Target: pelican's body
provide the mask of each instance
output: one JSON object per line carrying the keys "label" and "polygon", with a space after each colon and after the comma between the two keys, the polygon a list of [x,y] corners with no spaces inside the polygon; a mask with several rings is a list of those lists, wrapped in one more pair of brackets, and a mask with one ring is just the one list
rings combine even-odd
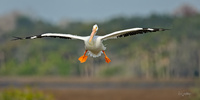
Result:
{"label": "pelican's body", "polygon": [[85,45],[85,49],[88,50],[88,54],[93,57],[99,57],[101,54],[103,49],[104,50],[107,48],[103,45],[102,41],[99,36],[94,36],[92,41],[90,43],[89,40],[90,37],[89,36],[85,38],[87,39],[84,40]]}
{"label": "pelican's body", "polygon": [[115,39],[120,37],[124,37],[132,35],[140,34],[144,33],[149,32],[163,31],[167,29],[155,28],[134,28],[118,31],[102,36],[97,36],[96,34],[98,30],[98,26],[95,24],[93,27],[92,32],[90,36],[78,36],[69,34],[51,33],[46,33],[39,35],[27,37],[23,38],[17,37],[16,36],[14,40],[29,39],[33,39],[45,37],[56,37],[68,39],[76,39],[84,41],[85,47],[85,51],[84,55],[79,58],[78,60],[82,63],[86,61],[88,56],[86,56],[87,51],[89,53],[87,54],[93,57],[97,57],[101,56],[102,53],[104,53],[106,62],[108,63],[112,61],[107,57],[107,55],[105,53],[106,48],[103,44],[102,42],[105,40],[110,39]]}

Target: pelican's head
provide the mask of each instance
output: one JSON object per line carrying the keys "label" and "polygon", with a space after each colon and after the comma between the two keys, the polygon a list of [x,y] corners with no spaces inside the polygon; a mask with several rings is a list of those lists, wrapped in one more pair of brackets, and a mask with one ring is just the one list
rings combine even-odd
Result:
{"label": "pelican's head", "polygon": [[96,23],[94,26],[93,24],[93,29],[91,30],[95,31],[93,30],[98,31],[98,25]]}
{"label": "pelican's head", "polygon": [[97,32],[98,31],[98,27],[96,23],[93,27],[92,32],[90,36],[89,42],[91,42],[94,36]]}

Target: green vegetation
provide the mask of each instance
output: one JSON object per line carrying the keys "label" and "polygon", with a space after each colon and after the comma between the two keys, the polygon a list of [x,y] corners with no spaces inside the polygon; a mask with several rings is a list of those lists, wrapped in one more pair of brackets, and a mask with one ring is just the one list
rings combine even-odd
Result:
{"label": "green vegetation", "polygon": [[110,67],[103,70],[105,71],[102,71],[101,75],[105,77],[110,77],[117,76],[118,74],[118,76],[122,74],[123,74],[123,69],[124,68],[120,67],[114,66],[116,67]]}
{"label": "green vegetation", "polygon": [[197,88],[193,88],[191,89],[191,93],[189,93],[193,96],[190,96],[190,100],[199,100],[200,98],[200,94],[199,96],[200,92],[200,91],[198,87]]}
{"label": "green vegetation", "polygon": [[[117,76],[117,74],[130,77],[153,78],[172,78],[187,77],[191,78],[200,77],[200,27],[200,15],[186,16],[178,17],[166,15],[158,15],[154,14],[147,17],[135,17],[135,16],[128,18],[124,17],[114,18],[105,22],[97,23],[99,27],[98,35],[103,35],[115,31],[135,27],[158,27],[170,29],[169,31],[159,32],[122,38],[115,40],[109,40],[104,42],[107,47],[106,53],[110,58],[112,62],[109,64],[105,63],[103,56],[94,59],[89,57],[87,62],[83,64],[79,63],[78,59],[84,52],[84,43],[77,40],[71,40],[48,38],[34,40],[14,41],[10,41],[13,36],[26,36],[35,35],[47,32],[66,33],[74,34],[84,36],[90,34],[92,26],[95,22],[88,23],[76,22],[67,23],[61,27],[56,25],[53,25],[47,22],[39,20],[34,20],[26,16],[18,16],[16,19],[16,26],[12,31],[2,32],[0,35],[0,76],[18,76],[22,75],[29,76],[42,76],[46,75],[51,76],[79,76],[84,75],[85,67],[95,67],[91,71],[95,75],[99,74],[101,76]],[[104,70],[97,70],[101,68]]]}
{"label": "green vegetation", "polygon": [[30,88],[21,89],[9,88],[11,89],[6,89],[0,92],[0,100],[54,100],[53,96],[45,94],[42,92],[30,89]]}

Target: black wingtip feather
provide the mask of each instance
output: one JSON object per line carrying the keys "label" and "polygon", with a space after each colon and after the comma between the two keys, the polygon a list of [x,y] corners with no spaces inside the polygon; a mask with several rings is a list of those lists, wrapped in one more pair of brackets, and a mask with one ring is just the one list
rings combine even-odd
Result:
{"label": "black wingtip feather", "polygon": [[22,40],[24,38],[14,36],[13,37],[12,41],[18,40]]}
{"label": "black wingtip feather", "polygon": [[151,32],[163,31],[170,30],[170,29],[158,28],[153,28],[153,31]]}
{"label": "black wingtip feather", "polygon": [[160,28],[159,31],[162,31],[169,30],[171,29],[166,29]]}

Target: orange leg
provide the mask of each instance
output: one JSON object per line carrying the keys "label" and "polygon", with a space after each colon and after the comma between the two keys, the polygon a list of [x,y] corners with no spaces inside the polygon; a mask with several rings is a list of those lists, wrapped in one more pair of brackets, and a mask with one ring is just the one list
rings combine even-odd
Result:
{"label": "orange leg", "polygon": [[88,55],[87,57],[86,54],[88,50],[86,50],[83,56],[79,57],[78,61],[79,60],[82,64],[83,63],[87,60]]}
{"label": "orange leg", "polygon": [[105,61],[108,63],[112,61],[106,56],[108,55],[106,55],[104,50],[102,50],[105,56]]}

